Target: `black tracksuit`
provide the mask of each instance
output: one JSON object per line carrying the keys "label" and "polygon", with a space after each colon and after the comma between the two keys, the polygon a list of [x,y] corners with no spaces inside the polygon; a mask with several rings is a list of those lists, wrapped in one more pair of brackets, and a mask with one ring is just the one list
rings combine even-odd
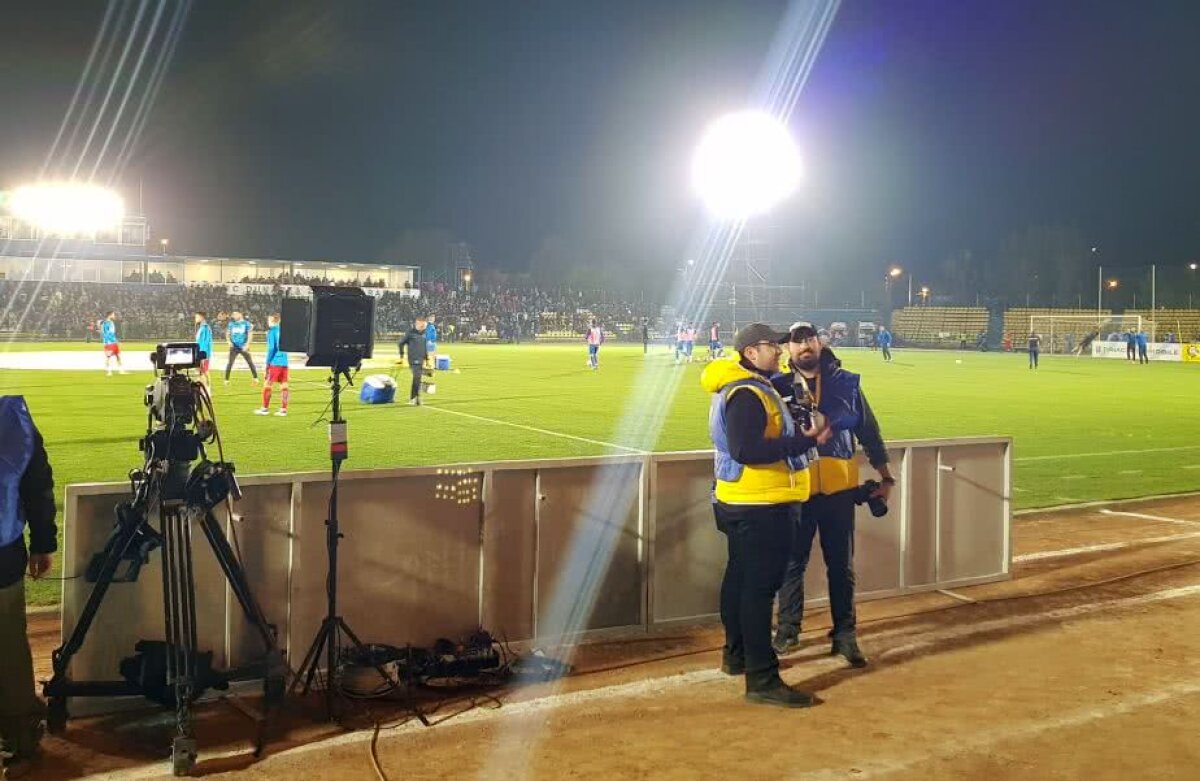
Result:
{"label": "black tracksuit", "polygon": [[424,330],[413,327],[401,339],[398,346],[401,360],[403,360],[407,351],[408,361],[412,375],[412,382],[410,390],[410,399],[419,399],[424,364],[427,358],[427,345]]}

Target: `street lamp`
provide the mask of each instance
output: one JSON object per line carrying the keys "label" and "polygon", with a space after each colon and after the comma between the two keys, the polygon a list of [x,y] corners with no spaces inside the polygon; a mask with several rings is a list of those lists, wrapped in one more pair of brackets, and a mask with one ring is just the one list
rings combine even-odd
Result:
{"label": "street lamp", "polygon": [[[891,283],[906,273],[902,267],[896,266],[892,266],[888,271],[887,275],[884,279],[889,309],[891,305]],[[908,285],[907,302],[908,306],[912,305],[913,290],[912,286],[913,284],[911,272],[908,275]]]}
{"label": "street lamp", "polygon": [[463,278],[464,288],[468,293],[470,290],[472,276],[471,272],[468,270],[463,273]]}
{"label": "street lamp", "polygon": [[162,238],[160,241],[161,250],[161,254],[166,256],[169,243],[169,238]]}
{"label": "street lamp", "polygon": [[927,305],[930,292],[930,288],[926,286],[922,286],[920,290],[920,294],[922,298],[923,305]]}

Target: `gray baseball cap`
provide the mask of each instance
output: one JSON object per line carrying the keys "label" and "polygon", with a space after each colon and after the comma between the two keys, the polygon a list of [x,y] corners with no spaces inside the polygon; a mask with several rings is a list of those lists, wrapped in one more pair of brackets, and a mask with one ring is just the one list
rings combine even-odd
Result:
{"label": "gray baseball cap", "polygon": [[739,354],[745,349],[750,346],[764,342],[770,342],[780,344],[787,342],[789,337],[789,333],[776,331],[768,325],[763,323],[752,323],[742,328],[736,333],[734,341],[735,349]]}

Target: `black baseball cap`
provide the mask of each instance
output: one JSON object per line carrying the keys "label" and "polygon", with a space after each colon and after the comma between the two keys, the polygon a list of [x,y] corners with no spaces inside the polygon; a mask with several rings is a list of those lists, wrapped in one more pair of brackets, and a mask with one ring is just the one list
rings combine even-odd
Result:
{"label": "black baseball cap", "polygon": [[818,332],[810,323],[804,322],[798,322],[793,324],[789,330],[789,341],[800,342],[818,336]]}
{"label": "black baseball cap", "polygon": [[789,337],[787,333],[776,331],[768,325],[763,323],[753,323],[742,328],[736,333],[734,341],[735,350],[740,353],[749,346],[765,342],[770,342],[780,344],[787,342]]}

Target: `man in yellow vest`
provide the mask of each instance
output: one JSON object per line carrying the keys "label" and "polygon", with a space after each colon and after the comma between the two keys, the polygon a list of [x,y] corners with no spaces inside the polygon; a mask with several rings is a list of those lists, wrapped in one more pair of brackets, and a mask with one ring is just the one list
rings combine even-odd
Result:
{"label": "man in yellow vest", "polygon": [[803,394],[824,414],[831,435],[818,446],[818,458],[810,470],[812,497],[806,501],[796,529],[792,556],[779,595],[779,624],[774,643],[775,652],[785,654],[798,648],[804,597],[804,578],[815,534],[819,534],[826,565],[833,627],[829,634],[832,640],[831,655],[842,655],[854,668],[866,667],[867,659],[857,644],[854,601],[855,581],[853,557],[855,526],[855,493],[859,485],[856,445],[861,444],[873,468],[880,474],[880,484],[873,494],[886,501],[895,482],[889,470],[887,450],[877,422],[862,392],[858,375],[847,372],[829,347],[823,347],[816,331],[808,323],[798,323],[792,326],[788,345],[790,373],[776,376],[772,382],[786,400]]}
{"label": "man in yellow vest", "polygon": [[789,336],[758,322],[737,331],[734,342],[737,360],[715,360],[706,367],[700,380],[705,390],[713,394],[709,423],[715,450],[714,512],[718,529],[727,536],[728,558],[720,595],[720,611],[726,634],[722,670],[731,675],[745,675],[746,700],[785,707],[808,707],[814,700],[811,694],[788,687],[779,676],[778,660],[770,642],[773,596],[781,585],[801,504],[809,497],[808,451],[829,435],[819,412],[808,429],[800,430],[769,380],[778,370],[781,345]]}

